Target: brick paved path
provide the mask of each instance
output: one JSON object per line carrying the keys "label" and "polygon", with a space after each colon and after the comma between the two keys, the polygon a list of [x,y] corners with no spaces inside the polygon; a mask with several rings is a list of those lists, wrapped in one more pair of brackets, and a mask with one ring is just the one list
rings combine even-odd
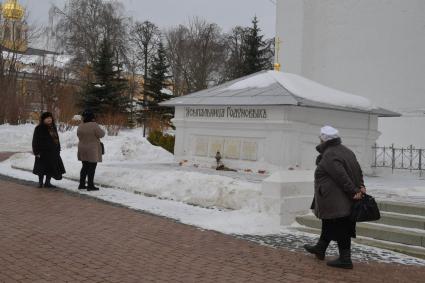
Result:
{"label": "brick paved path", "polygon": [[366,282],[424,282],[425,272],[424,267],[403,266],[373,263],[369,264],[356,263],[353,271],[335,270],[305,254],[264,247],[251,242],[209,231],[204,231],[163,218],[142,213],[90,199],[68,194],[61,191],[46,190],[0,180],[0,282]]}

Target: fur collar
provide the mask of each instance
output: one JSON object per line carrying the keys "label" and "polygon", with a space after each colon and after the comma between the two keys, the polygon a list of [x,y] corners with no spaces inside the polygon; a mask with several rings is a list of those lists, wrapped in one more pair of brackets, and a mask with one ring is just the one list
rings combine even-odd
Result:
{"label": "fur collar", "polygon": [[317,146],[316,149],[319,153],[323,154],[327,148],[338,145],[340,145],[342,142],[341,138],[336,138],[323,143]]}

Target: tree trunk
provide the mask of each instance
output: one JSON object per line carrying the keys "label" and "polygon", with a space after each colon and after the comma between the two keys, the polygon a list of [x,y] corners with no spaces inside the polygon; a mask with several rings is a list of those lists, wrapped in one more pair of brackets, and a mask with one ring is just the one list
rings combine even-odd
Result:
{"label": "tree trunk", "polygon": [[146,111],[145,107],[147,107],[147,102],[146,87],[148,79],[148,45],[144,46],[144,79],[143,98],[143,108],[142,113],[144,113],[143,116],[143,137],[146,137],[147,117],[146,116],[147,111]]}

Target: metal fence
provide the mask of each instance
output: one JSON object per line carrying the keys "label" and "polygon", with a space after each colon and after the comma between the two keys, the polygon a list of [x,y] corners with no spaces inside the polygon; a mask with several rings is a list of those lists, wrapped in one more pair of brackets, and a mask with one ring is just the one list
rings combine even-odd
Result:
{"label": "metal fence", "polygon": [[391,168],[392,171],[397,170],[402,170],[419,171],[421,175],[424,169],[425,171],[425,149],[419,149],[412,146],[405,148],[397,148],[393,146],[385,147],[379,147],[375,145],[373,148],[374,159],[373,162],[372,167],[377,168]]}

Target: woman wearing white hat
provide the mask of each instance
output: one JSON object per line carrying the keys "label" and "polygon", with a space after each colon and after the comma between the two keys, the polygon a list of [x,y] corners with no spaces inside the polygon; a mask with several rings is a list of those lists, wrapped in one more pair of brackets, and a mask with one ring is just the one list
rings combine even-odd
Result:
{"label": "woman wearing white hat", "polygon": [[323,260],[330,241],[337,241],[339,252],[339,258],[335,260],[326,262],[329,266],[349,269],[353,268],[351,257],[351,238],[356,236],[355,227],[356,223],[351,221],[349,217],[351,213],[352,205],[354,201],[361,198],[366,191],[364,186],[363,173],[354,153],[342,144],[338,130],[330,126],[321,127],[320,139],[321,143],[316,148],[319,153],[316,162],[317,167],[315,173],[315,190],[314,199],[311,207],[318,218],[322,220],[322,229],[320,238],[317,244],[313,246],[305,244],[304,248],[309,252],[316,255],[317,258]]}

